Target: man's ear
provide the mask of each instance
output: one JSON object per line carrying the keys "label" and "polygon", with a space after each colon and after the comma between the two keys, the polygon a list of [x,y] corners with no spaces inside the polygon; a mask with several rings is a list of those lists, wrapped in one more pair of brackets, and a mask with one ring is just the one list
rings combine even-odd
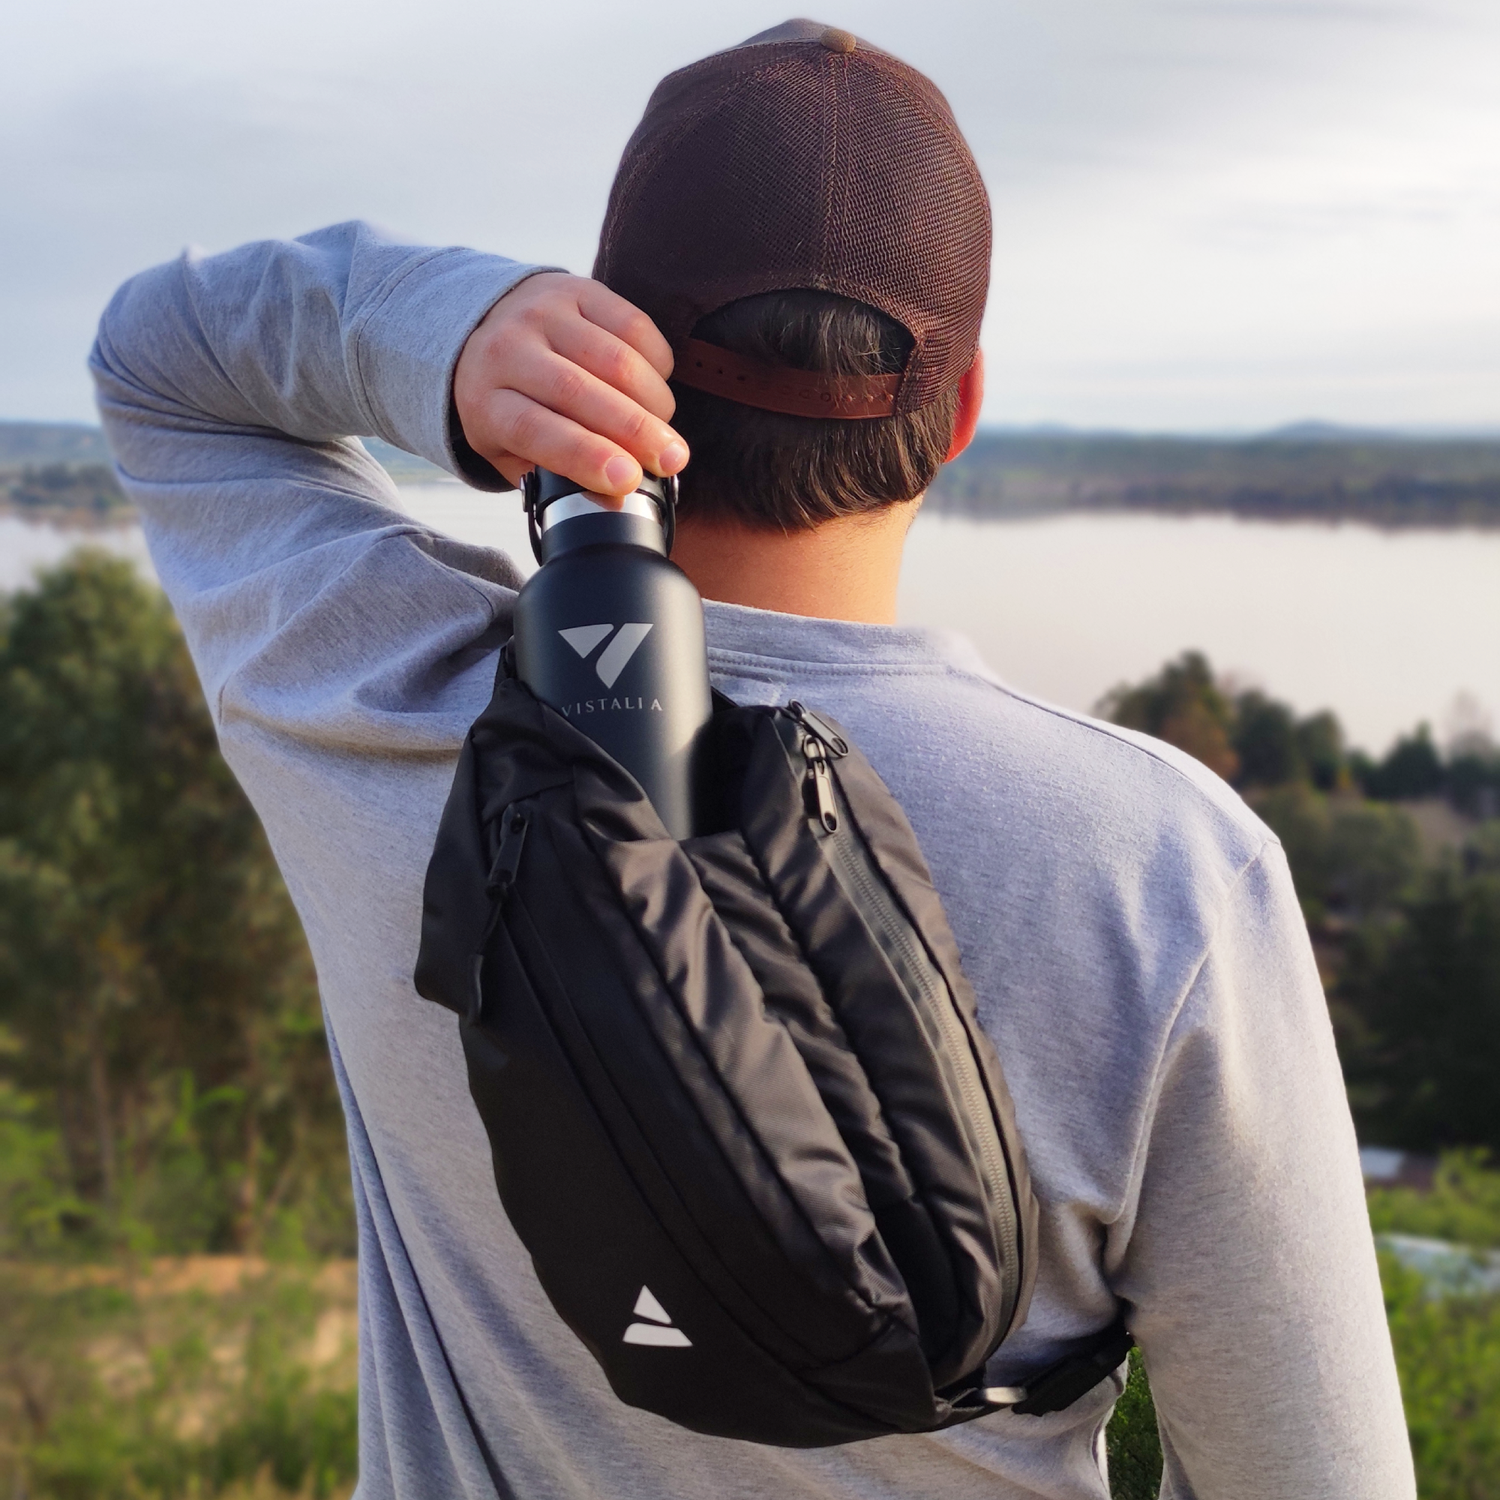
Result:
{"label": "man's ear", "polygon": [[984,393],[984,359],[982,350],[977,350],[972,365],[960,379],[958,408],[952,440],[943,462],[952,461],[969,446],[975,434],[982,409]]}

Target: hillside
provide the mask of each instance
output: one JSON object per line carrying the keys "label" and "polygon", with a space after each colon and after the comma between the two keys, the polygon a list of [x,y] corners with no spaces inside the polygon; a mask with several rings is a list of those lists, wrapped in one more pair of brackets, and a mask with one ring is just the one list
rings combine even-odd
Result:
{"label": "hillside", "polygon": [[[83,424],[0,422],[0,511],[63,525],[110,525],[131,518],[132,510],[112,471],[109,454],[101,429]],[[443,472],[422,459],[374,439],[366,439],[366,447],[398,483],[416,483],[444,478]]]}
{"label": "hillside", "polygon": [[108,463],[110,457],[100,428],[78,423],[44,423],[0,421],[0,470],[10,470],[26,466],[56,463]]}
{"label": "hillside", "polygon": [[1500,437],[1421,438],[1308,424],[1242,440],[1045,430],[982,431],[969,450],[942,471],[927,503],[936,510],[986,519],[1079,510],[1133,510],[1170,513],[1227,512],[1272,519],[1359,520],[1380,525],[1500,525]]}

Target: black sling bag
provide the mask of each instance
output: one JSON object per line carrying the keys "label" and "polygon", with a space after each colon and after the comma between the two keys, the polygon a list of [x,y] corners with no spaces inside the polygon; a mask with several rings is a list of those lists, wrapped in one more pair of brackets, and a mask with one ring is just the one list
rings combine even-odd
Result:
{"label": "black sling bag", "polygon": [[700,1432],[798,1448],[937,1429],[1005,1407],[1040,1413],[1065,1407],[1120,1363],[1130,1339],[1119,1326],[1023,1388],[985,1389],[985,1361],[1023,1317],[1035,1272],[1036,1210],[1000,1064],[980,1024],[954,941],[909,824],[879,778],[834,722],[802,708],[740,708],[720,699],[711,729],[725,831],[676,843],[630,774],[502,669],[493,698],[466,740],[428,871],[416,990],[458,1014],[472,1095],[489,1136],[499,1196],[555,1309],[596,1358],[619,1398]]}

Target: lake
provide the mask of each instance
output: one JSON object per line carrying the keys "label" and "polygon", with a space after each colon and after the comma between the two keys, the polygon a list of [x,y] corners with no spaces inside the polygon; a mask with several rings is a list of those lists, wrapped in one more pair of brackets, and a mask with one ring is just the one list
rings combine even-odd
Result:
{"label": "lake", "polygon": [[[1218,672],[1259,685],[1305,712],[1331,706],[1356,742],[1375,752],[1423,719],[1442,737],[1460,698],[1490,714],[1500,713],[1500,533],[1465,530],[1385,531],[1354,524],[1275,523],[1214,516],[1082,514],[996,523],[923,516],[912,529],[898,604],[903,621],[952,628],[971,636],[999,675],[1018,688],[1067,707],[1088,709],[1117,682],[1138,680],[1190,646],[1204,650]],[[404,488],[403,501],[420,520],[469,541],[503,548],[531,569],[525,525],[515,496],[484,496],[453,483]],[[0,587],[13,588],[83,538],[141,560],[145,554],[137,528],[100,533],[63,532],[0,516]]]}

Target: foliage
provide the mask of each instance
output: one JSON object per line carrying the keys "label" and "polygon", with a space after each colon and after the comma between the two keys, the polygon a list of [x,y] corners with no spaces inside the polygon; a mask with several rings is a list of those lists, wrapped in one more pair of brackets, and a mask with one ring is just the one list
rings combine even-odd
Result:
{"label": "foliage", "polygon": [[1299,721],[1289,707],[1252,688],[1239,694],[1233,701],[1232,745],[1238,760],[1237,783],[1242,786],[1269,787],[1308,783],[1324,791],[1331,791],[1347,780],[1343,731],[1336,716],[1326,710]]}
{"label": "foliage", "polygon": [[66,1163],[58,1130],[37,1122],[41,1112],[36,1100],[18,1091],[11,1082],[0,1078],[0,1257],[50,1253],[62,1243],[68,1222],[85,1216],[88,1208],[67,1189]]}
{"label": "foliage", "polygon": [[1128,1381],[1108,1424],[1106,1436],[1112,1500],[1156,1500],[1161,1482],[1163,1460],[1155,1409],[1142,1357],[1138,1349],[1131,1349]]}
{"label": "foliage", "polygon": [[[1425,726],[1403,738],[1379,761],[1346,750],[1336,718],[1326,712],[1304,719],[1257,690],[1235,693],[1216,679],[1203,656],[1189,652],[1143,684],[1116,689],[1100,707],[1110,718],[1174,742],[1237,785],[1282,841],[1321,959],[1333,974],[1332,1005],[1360,1138],[1421,1151],[1467,1146],[1445,1157],[1430,1194],[1397,1188],[1370,1194],[1374,1228],[1481,1247],[1500,1247],[1500,1177],[1480,1147],[1500,1152],[1500,842],[1500,819],[1476,827],[1460,855],[1426,867],[1414,823],[1399,801],[1442,795],[1463,812],[1493,816],[1500,800],[1500,751],[1474,734],[1442,756]],[[1382,1276],[1423,1500],[1489,1500],[1500,1472],[1500,1296],[1436,1296],[1420,1275],[1383,1256]],[[1149,1454],[1156,1429],[1143,1376],[1141,1389],[1122,1400],[1108,1432],[1115,1495],[1155,1495],[1151,1469],[1132,1466],[1133,1443]]]}
{"label": "foliage", "polygon": [[1252,687],[1236,693],[1216,677],[1202,653],[1189,651],[1140,684],[1116,686],[1095,708],[1101,716],[1165,740],[1193,755],[1245,793],[1303,785],[1322,792],[1360,790],[1368,799],[1401,801],[1443,796],[1468,817],[1484,818],[1500,815],[1500,751],[1483,731],[1459,735],[1444,758],[1425,724],[1398,740],[1381,760],[1347,747],[1340,720],[1326,708],[1302,719],[1287,705]]}
{"label": "foliage", "polygon": [[1450,866],[1435,870],[1394,921],[1368,925],[1356,935],[1337,991],[1345,1012],[1354,1018],[1341,1042],[1355,1116],[1364,1139],[1423,1151],[1446,1146],[1483,1146],[1500,1151],[1500,903],[1500,873],[1480,867],[1471,874]]}
{"label": "foliage", "polygon": [[1500,1468],[1500,1296],[1432,1297],[1419,1274],[1400,1265],[1391,1255],[1380,1256],[1388,1316],[1416,1467],[1420,1500],[1491,1500]]}
{"label": "foliage", "polygon": [[1500,873],[1500,817],[1480,824],[1473,830],[1462,852],[1462,861],[1465,871],[1471,875],[1484,872]]}
{"label": "foliage", "polygon": [[[191,665],[164,602],[122,563],[82,553],[0,613],[0,1485],[50,1500],[347,1493],[356,1461],[352,1344],[329,1363],[310,1347],[333,1302],[299,1251],[337,1252],[352,1241],[347,1168],[310,963],[259,827],[219,756]],[[1482,806],[1500,761],[1477,741],[1443,760],[1420,730],[1378,763],[1348,755],[1333,714],[1302,718],[1259,691],[1232,692],[1191,652],[1146,684],[1117,690],[1105,706],[1124,722],[1169,738],[1236,780],[1284,842],[1308,916],[1348,948],[1336,995],[1355,1111],[1369,1138],[1395,1145],[1500,1145],[1500,830],[1500,821],[1477,830],[1462,860],[1423,873],[1410,820],[1396,807],[1358,797],[1353,782],[1395,797],[1429,790],[1435,761],[1445,795]],[[1390,1262],[1382,1270],[1424,1500],[1464,1500],[1491,1493],[1500,1464],[1500,1298],[1431,1298],[1415,1275]],[[1431,1195],[1385,1189],[1370,1198],[1376,1229],[1500,1246],[1500,1173],[1471,1151],[1446,1157]],[[1107,1433],[1115,1496],[1155,1495],[1162,1457],[1145,1369],[1137,1353]],[[191,1280],[163,1289],[141,1256],[162,1252],[250,1250],[265,1246],[295,1253],[218,1296]],[[110,1255],[113,1268],[69,1263]]]}
{"label": "foliage", "polygon": [[1392,909],[1421,873],[1421,847],[1411,818],[1397,808],[1352,797],[1320,793],[1305,783],[1292,783],[1255,797],[1253,807],[1282,841],[1301,903],[1310,925],[1317,926],[1331,916],[1355,920]]}
{"label": "foliage", "polygon": [[219,754],[191,663],[165,602],[122,561],[84,551],[9,602],[0,632],[0,1020],[10,1043],[0,1062],[6,1093],[0,1133],[0,1182],[8,1185],[4,1237],[34,1252],[50,1234],[53,1247],[84,1251],[128,1243],[138,1250],[254,1249],[270,1235],[336,1251],[352,1239],[340,1112],[329,1072],[311,962],[259,825]]}
{"label": "foliage", "polygon": [[132,513],[129,503],[110,466],[103,463],[84,463],[53,462],[41,465],[29,465],[19,471],[0,471],[0,501],[30,516],[61,519],[85,518],[94,522],[127,518]]}
{"label": "foliage", "polygon": [[1441,757],[1431,738],[1429,726],[1422,723],[1411,736],[1400,737],[1382,761],[1362,766],[1360,779],[1368,796],[1387,800],[1410,800],[1438,795],[1444,789],[1445,773]]}
{"label": "foliage", "polygon": [[[1500,1467],[1500,1295],[1435,1297],[1421,1275],[1383,1253],[1380,1258],[1387,1312],[1416,1467],[1420,1500],[1492,1500]],[[1500,1243],[1500,1172],[1485,1169],[1480,1158],[1470,1155],[1446,1158],[1431,1199],[1404,1189],[1371,1195],[1376,1228],[1392,1232],[1465,1236],[1470,1243]],[[1139,1351],[1133,1351],[1128,1385],[1106,1429],[1113,1500],[1154,1500],[1160,1484],[1162,1457],[1152,1397]]]}
{"label": "foliage", "polygon": [[1157,676],[1135,687],[1120,686],[1105,697],[1098,711],[1115,722],[1168,741],[1200,760],[1213,771],[1227,779],[1236,777],[1241,762],[1231,743],[1234,727],[1234,706],[1225,692],[1219,687],[1203,654],[1189,651],[1178,660],[1167,664]]}
{"label": "foliage", "polygon": [[40,1268],[0,1268],[0,1335],[5,1381],[0,1400],[0,1479],[10,1492],[50,1500],[166,1500],[267,1491],[321,1497],[349,1493],[357,1459],[352,1275],[315,1275],[309,1268],[252,1266],[225,1290],[197,1283],[192,1262],[97,1275]]}
{"label": "foliage", "polygon": [[1099,707],[1116,721],[1170,740],[1232,781],[1280,838],[1326,980],[1357,1123],[1364,1139],[1424,1151],[1457,1146],[1500,1147],[1500,964],[1500,819],[1475,827],[1459,855],[1429,866],[1413,817],[1399,806],[1402,800],[1442,794],[1461,809],[1490,809],[1500,795],[1500,756],[1481,729],[1458,738],[1445,761],[1424,726],[1398,742],[1380,762],[1345,750],[1338,721],[1327,711],[1302,719],[1257,689],[1236,693],[1217,680],[1202,654],[1189,652],[1143,683],[1117,688]]}
{"label": "foliage", "polygon": [[1424,1192],[1406,1187],[1372,1189],[1368,1196],[1371,1224],[1376,1233],[1402,1233],[1483,1249],[1500,1249],[1500,1171],[1488,1166],[1489,1156],[1481,1150],[1446,1152],[1439,1166],[1431,1190]]}
{"label": "foliage", "polygon": [[1202,652],[1188,651],[1141,684],[1118,686],[1103,698],[1095,711],[1115,722],[1165,740],[1192,755],[1242,790],[1304,784],[1328,792],[1348,786],[1348,761],[1342,728],[1334,714],[1326,710],[1301,719],[1286,705],[1253,688],[1235,693],[1218,680]]}

